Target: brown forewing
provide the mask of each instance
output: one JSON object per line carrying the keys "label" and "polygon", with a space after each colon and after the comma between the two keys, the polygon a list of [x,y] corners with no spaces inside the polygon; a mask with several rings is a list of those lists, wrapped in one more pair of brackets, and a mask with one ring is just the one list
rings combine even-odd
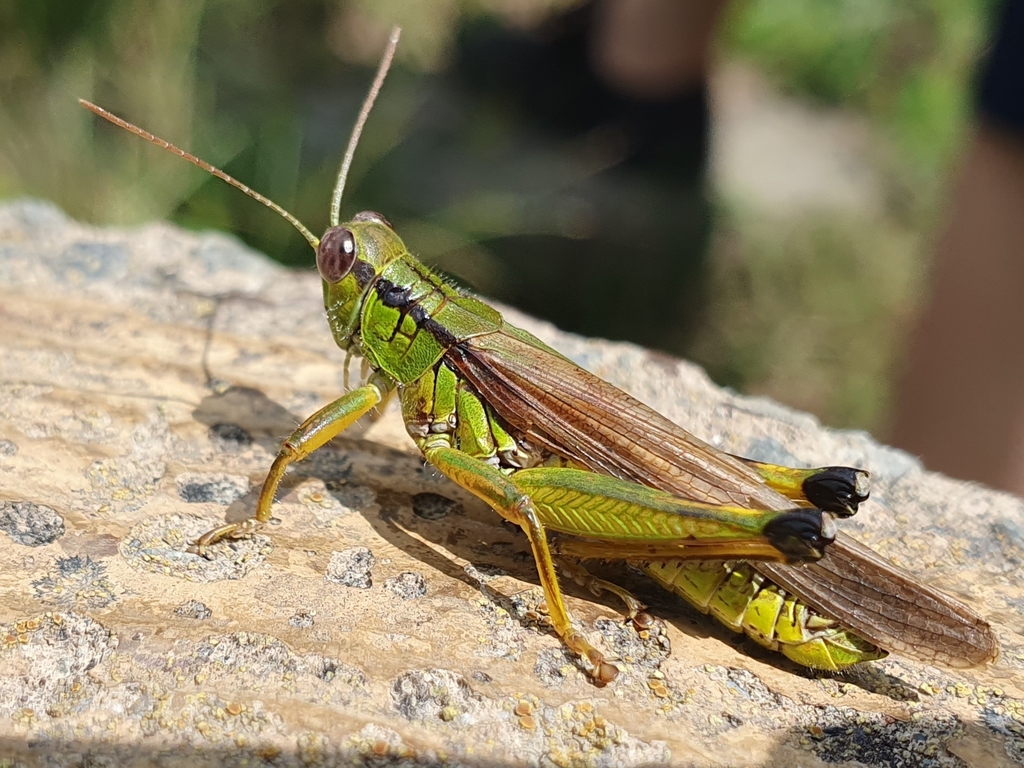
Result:
{"label": "brown forewing", "polygon": [[753,563],[754,567],[769,579],[824,613],[837,619],[876,645],[922,661],[960,668],[972,667],[995,660],[998,655],[998,643],[989,624],[960,602],[920,582],[913,576],[849,536],[840,533],[821,561],[800,566],[790,566],[772,563]]}
{"label": "brown forewing", "polygon": [[491,407],[523,433],[554,452],[611,475],[668,491],[689,499],[755,508],[792,507],[784,498],[767,488],[753,470],[711,447],[629,395],[543,347],[500,332],[467,339],[449,350],[448,359],[455,369],[474,385]]}
{"label": "brown forewing", "polygon": [[[517,331],[515,336],[500,332],[467,339],[451,348],[445,358],[510,425],[553,452],[601,472],[697,501],[783,510],[793,504],[766,486],[754,471],[714,449],[632,397]],[[989,625],[962,604],[924,585],[855,540],[841,534],[820,562],[796,566],[760,562],[754,566],[770,579],[878,645],[925,661],[959,667],[981,664],[997,656],[997,644]]]}

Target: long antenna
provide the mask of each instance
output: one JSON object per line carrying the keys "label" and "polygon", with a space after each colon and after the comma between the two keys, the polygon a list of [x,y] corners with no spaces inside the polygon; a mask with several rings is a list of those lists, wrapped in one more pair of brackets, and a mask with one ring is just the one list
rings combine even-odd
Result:
{"label": "long antenna", "polygon": [[214,166],[141,128],[84,99],[79,99],[79,103],[94,113],[114,124],[182,158],[233,186],[277,213],[291,223],[305,238],[316,251],[320,240],[293,215],[274,202]]}
{"label": "long antenna", "polygon": [[332,199],[330,219],[331,226],[338,226],[340,222],[340,212],[342,195],[347,177],[360,136],[392,62],[402,29],[396,26],[392,28],[387,46],[370,89],[360,111],[343,158]]}

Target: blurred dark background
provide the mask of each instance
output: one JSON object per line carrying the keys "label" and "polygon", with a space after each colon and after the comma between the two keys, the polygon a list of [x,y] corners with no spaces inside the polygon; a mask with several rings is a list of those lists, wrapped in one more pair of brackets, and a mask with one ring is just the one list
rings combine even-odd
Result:
{"label": "blurred dark background", "polygon": [[323,229],[338,161],[391,24],[405,28],[397,60],[357,153],[343,213],[375,208],[389,217],[414,253],[467,286],[581,333],[633,341],[698,361],[719,383],[811,410],[829,425],[869,429],[884,440],[893,431],[896,385],[913,325],[926,302],[932,248],[945,211],[949,179],[972,127],[973,83],[998,6],[990,0],[736,0],[730,3],[673,1],[684,34],[657,39],[648,49],[668,52],[670,77],[609,78],[621,29],[612,0],[438,0],[434,2],[273,0],[10,0],[0,5],[0,197],[32,195],[51,199],[76,218],[101,224],[128,224],[166,218],[188,227],[226,229],[284,264],[311,268],[314,254],[286,223],[226,185],[94,118],[75,102],[86,97],[199,155],[277,201],[316,231]]}

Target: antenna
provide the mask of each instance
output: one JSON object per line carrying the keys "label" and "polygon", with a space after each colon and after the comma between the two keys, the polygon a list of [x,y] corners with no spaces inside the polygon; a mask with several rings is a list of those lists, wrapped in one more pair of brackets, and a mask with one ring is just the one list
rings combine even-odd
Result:
{"label": "antenna", "polygon": [[[271,200],[235,179],[220,169],[141,128],[86,100],[79,98],[79,103],[97,115],[141,138],[184,159],[243,192],[278,214],[291,223],[316,251],[320,241],[312,232],[293,215]],[[338,226],[339,222],[341,198],[347,176],[360,136],[392,62],[401,32],[400,28],[394,27],[391,31],[387,46],[368,94],[364,101],[349,141],[343,160],[332,199],[331,214],[331,226]]]}
{"label": "antenna", "polygon": [[332,198],[330,220],[331,226],[338,226],[340,222],[340,211],[342,195],[347,177],[359,139],[374,103],[380,91],[393,59],[400,36],[401,30],[398,26],[392,28],[387,46],[370,89],[365,99],[352,132],[341,166]]}
{"label": "antenna", "polygon": [[84,99],[79,99],[80,104],[99,116],[116,125],[182,158],[233,186],[277,213],[293,225],[305,238],[316,251],[320,240],[293,215],[274,202],[214,166],[143,129]]}

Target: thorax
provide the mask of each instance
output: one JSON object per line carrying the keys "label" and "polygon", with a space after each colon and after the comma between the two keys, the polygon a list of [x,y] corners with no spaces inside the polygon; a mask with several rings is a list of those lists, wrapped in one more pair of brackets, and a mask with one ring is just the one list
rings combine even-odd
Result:
{"label": "thorax", "polygon": [[476,299],[464,295],[412,258],[402,258],[388,264],[370,287],[362,307],[360,327],[360,347],[371,366],[385,372],[401,384],[409,384],[427,373],[440,361],[446,350],[463,339],[497,330],[502,321],[499,313]]}

